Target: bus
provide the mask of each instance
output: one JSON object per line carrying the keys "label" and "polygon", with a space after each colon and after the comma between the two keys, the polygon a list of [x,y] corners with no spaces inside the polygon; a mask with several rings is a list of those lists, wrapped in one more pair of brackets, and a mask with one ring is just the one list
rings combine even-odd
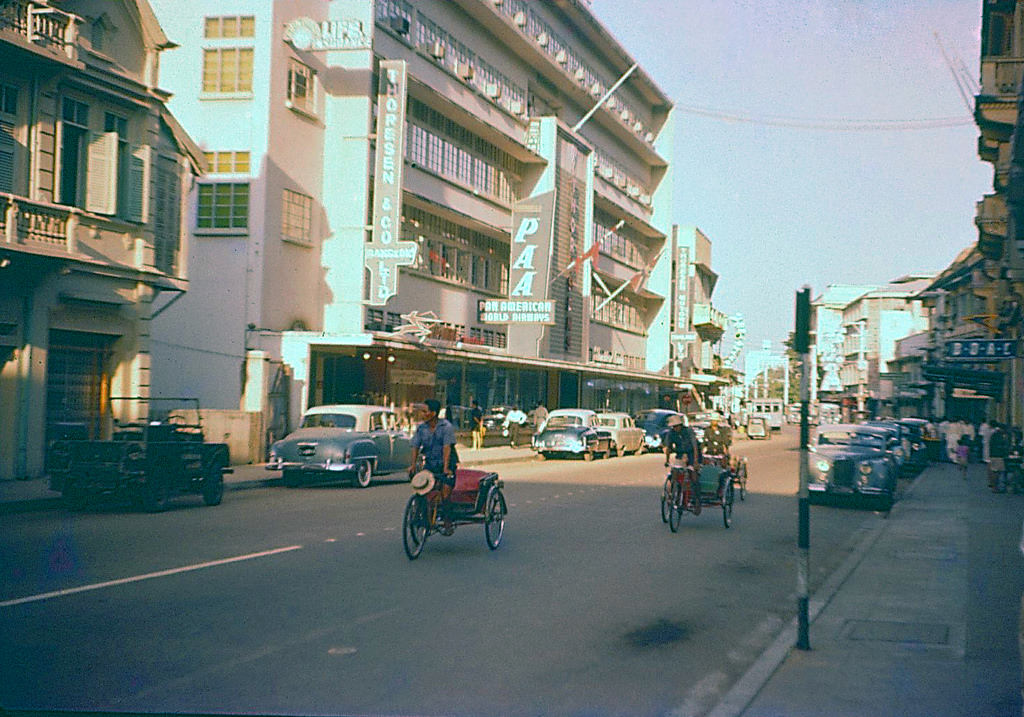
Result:
{"label": "bus", "polygon": [[766,399],[762,398],[749,401],[748,406],[748,416],[761,416],[765,418],[772,430],[781,430],[784,419],[784,404],[783,399]]}

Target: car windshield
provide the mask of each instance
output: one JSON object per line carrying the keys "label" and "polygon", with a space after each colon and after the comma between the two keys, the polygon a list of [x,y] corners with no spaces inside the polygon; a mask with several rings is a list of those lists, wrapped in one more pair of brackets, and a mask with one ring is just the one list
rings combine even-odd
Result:
{"label": "car windshield", "polygon": [[614,417],[598,416],[596,420],[597,425],[602,426],[610,427],[614,427],[618,425],[618,419]]}
{"label": "car windshield", "polygon": [[665,425],[665,422],[668,416],[673,414],[663,413],[655,413],[651,413],[641,414],[638,418],[638,423],[646,427],[660,427]]}
{"label": "car windshield", "polygon": [[583,422],[581,416],[571,415],[556,415],[550,417],[547,423],[547,428],[555,428],[582,425]]}
{"label": "car windshield", "polygon": [[884,449],[885,445],[884,437],[872,433],[853,431],[827,431],[819,434],[817,443],[819,446],[824,445],[835,445],[858,446],[874,448],[880,450]]}
{"label": "car windshield", "polygon": [[350,414],[330,413],[315,413],[304,416],[301,428],[316,428],[320,427],[335,428],[345,430],[353,430],[356,426],[356,417]]}

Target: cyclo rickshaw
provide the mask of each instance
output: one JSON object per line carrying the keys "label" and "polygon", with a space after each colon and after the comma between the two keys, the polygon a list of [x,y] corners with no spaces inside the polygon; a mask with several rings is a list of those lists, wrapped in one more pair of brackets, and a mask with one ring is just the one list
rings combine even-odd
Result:
{"label": "cyclo rickshaw", "polygon": [[743,479],[740,492],[745,493],[746,461],[735,464],[726,456],[704,456],[699,466],[686,465],[684,461],[676,458],[671,460],[661,499],[661,516],[672,532],[677,532],[684,512],[700,515],[704,507],[718,507],[722,509],[723,524],[728,529],[732,523],[732,512],[738,471],[733,466],[738,465],[743,467]]}
{"label": "cyclo rickshaw", "polygon": [[413,479],[414,494],[408,499],[403,518],[403,545],[409,559],[414,560],[419,556],[428,537],[435,533],[450,536],[458,525],[483,524],[486,543],[491,550],[497,549],[502,538],[507,506],[502,490],[504,483],[495,472],[460,468],[456,470],[456,483],[448,499],[446,507],[448,522],[446,526],[442,511],[440,491],[435,489],[433,477],[425,471],[416,474]]}

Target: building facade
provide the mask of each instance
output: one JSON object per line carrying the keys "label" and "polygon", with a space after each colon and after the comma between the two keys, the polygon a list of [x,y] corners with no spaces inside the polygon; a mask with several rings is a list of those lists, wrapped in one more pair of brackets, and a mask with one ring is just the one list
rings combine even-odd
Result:
{"label": "building facade", "polygon": [[155,1],[157,14],[181,47],[164,76],[174,95],[172,108],[203,148],[212,171],[196,190],[191,230],[192,292],[159,318],[157,390],[171,394],[191,387],[211,407],[249,410],[263,416],[268,441],[288,430],[305,407],[329,402],[383,402],[400,407],[435,395],[447,404],[580,405],[632,410],[673,401],[682,384],[669,374],[672,103],[579,0],[550,1],[254,0],[224,3]]}
{"label": "building facade", "polygon": [[203,160],[197,149],[166,109],[167,96],[158,85],[159,55],[171,46],[146,0],[71,0],[60,2],[5,2],[0,9],[0,479],[36,477],[44,472],[47,443],[61,436],[98,437],[110,429],[112,412],[130,410],[126,404],[114,405],[110,397],[148,396],[150,380],[150,319],[186,289],[184,211],[188,189]]}

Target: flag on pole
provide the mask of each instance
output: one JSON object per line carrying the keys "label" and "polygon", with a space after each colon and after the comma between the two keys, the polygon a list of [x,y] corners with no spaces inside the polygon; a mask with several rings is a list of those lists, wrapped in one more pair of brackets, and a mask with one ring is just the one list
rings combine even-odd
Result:
{"label": "flag on pole", "polygon": [[663,248],[644,268],[634,274],[629,281],[629,287],[631,291],[636,292],[645,284],[650,275],[661,256],[664,250]]}
{"label": "flag on pole", "polygon": [[588,250],[571,261],[555,278],[558,278],[575,269],[578,271],[587,260],[591,260],[596,266],[596,262],[600,249],[600,245],[596,240]]}

